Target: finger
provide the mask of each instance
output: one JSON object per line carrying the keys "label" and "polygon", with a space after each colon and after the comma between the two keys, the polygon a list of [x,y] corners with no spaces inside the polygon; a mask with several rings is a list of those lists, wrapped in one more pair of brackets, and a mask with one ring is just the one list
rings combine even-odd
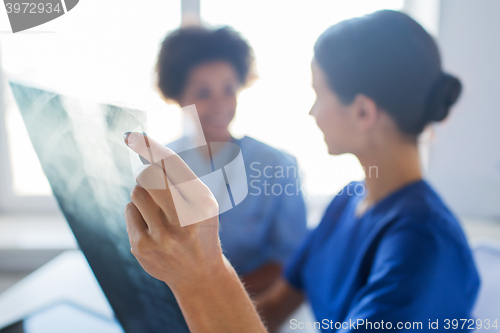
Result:
{"label": "finger", "polygon": [[156,164],[147,164],[149,165],[144,165],[138,168],[135,173],[137,183],[143,188],[149,191],[149,190],[156,189],[169,190],[170,187],[173,187],[166,174],[164,173],[162,168]]}
{"label": "finger", "polygon": [[168,221],[177,226],[178,217],[177,212],[177,208],[182,207],[185,200],[182,197],[174,186],[161,187],[156,184],[164,184],[168,182],[167,176],[159,166],[155,164],[152,164],[145,167],[137,177],[137,182],[142,188],[137,187],[136,192],[135,192],[138,196],[137,201],[146,195],[142,192],[146,192],[158,207],[162,209]]}
{"label": "finger", "polygon": [[125,133],[125,141],[132,150],[152,163],[159,165],[163,170],[173,185],[180,184],[197,178],[196,174],[188,166],[174,151],[160,144],[149,137],[137,132]]}
{"label": "finger", "polygon": [[148,232],[148,228],[141,214],[137,208],[134,203],[130,202],[126,206],[124,212],[125,219],[127,228],[127,233],[128,233],[131,244],[135,241],[139,240],[142,237]]}
{"label": "finger", "polygon": [[[218,205],[210,190],[194,173],[179,156],[170,149],[163,146],[151,139],[137,132],[129,133],[125,138],[128,145],[135,152],[147,158],[150,154],[149,160],[155,162],[149,166],[144,168],[137,178],[138,183],[146,189],[157,204],[162,208],[166,215],[168,220],[176,224],[178,223],[182,226],[206,220],[218,214]],[[155,167],[160,166],[163,174]],[[162,188],[167,191],[157,190]],[[159,162],[156,158],[162,158]]]}
{"label": "finger", "polygon": [[[166,217],[166,224],[173,226],[183,226],[202,221],[218,215],[218,206],[216,201],[209,189],[203,183],[197,184],[193,184],[194,181],[190,181],[177,186],[182,188],[184,194],[189,193],[189,199],[187,200],[181,195],[176,186],[172,186],[165,189],[145,189],[137,187],[137,193],[146,192],[163,211]],[[161,183],[166,176],[160,168],[153,164],[148,166],[138,175],[137,180],[140,185],[149,184]],[[145,219],[149,226],[149,221],[146,217]],[[144,207],[145,211],[150,207]],[[135,204],[140,208],[139,204]]]}
{"label": "finger", "polygon": [[[166,213],[165,215],[160,207],[151,196],[148,191],[141,187],[135,186],[131,192],[131,199],[134,204],[137,208],[142,216],[150,231],[158,230],[164,227],[168,224],[168,218]],[[168,190],[160,190],[164,196],[163,201],[171,202],[172,200],[167,193]],[[173,214],[171,209],[166,211],[169,212],[169,215]],[[156,169],[162,171],[157,166]],[[175,218],[175,214],[171,216]]]}

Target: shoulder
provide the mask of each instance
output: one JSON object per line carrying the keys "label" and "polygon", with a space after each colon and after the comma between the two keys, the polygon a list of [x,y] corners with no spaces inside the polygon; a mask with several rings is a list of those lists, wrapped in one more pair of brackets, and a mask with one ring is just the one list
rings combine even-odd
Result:
{"label": "shoulder", "polygon": [[395,209],[401,223],[415,224],[419,226],[434,229],[447,229],[454,230],[457,228],[461,230],[457,219],[441,198],[434,190],[430,184],[425,181],[421,181],[412,188],[400,201],[395,204]]}
{"label": "shoulder", "polygon": [[466,270],[467,274],[475,271],[471,250],[466,237],[458,220],[431,186],[426,181],[422,181],[411,190],[407,192],[399,201],[395,202],[391,209],[383,212],[388,218],[383,222],[378,230],[380,241],[379,245],[385,244],[389,252],[397,256],[405,254],[418,257],[422,260],[432,260],[441,265],[454,265]]}
{"label": "shoulder", "polygon": [[189,147],[189,138],[186,136],[184,136],[176,140],[165,145],[167,147],[171,149],[175,152],[178,153],[184,150],[188,147]]}
{"label": "shoulder", "polygon": [[461,290],[468,299],[472,299],[476,293],[479,285],[479,278],[472,253],[465,235],[457,219],[434,191],[430,190],[426,193],[420,193],[410,196],[408,201],[401,206],[401,211],[380,235],[380,241],[375,243],[375,260],[374,265],[382,269],[392,266],[395,271],[428,278],[428,284],[434,283],[444,290]]}
{"label": "shoulder", "polygon": [[330,212],[338,210],[344,208],[348,201],[363,194],[365,190],[364,183],[363,181],[352,181],[344,186],[334,197],[330,203],[328,207],[326,212]]}
{"label": "shoulder", "polygon": [[435,251],[428,252],[434,256],[440,253],[443,258],[455,258],[455,260],[462,260],[463,264],[469,263],[472,267],[472,254],[465,235],[458,220],[439,196],[427,182],[423,181],[414,190],[410,192],[392,208],[395,210],[392,221],[386,226],[385,230],[382,234],[382,238],[395,239],[399,239],[407,244],[411,244],[410,239],[414,240],[414,244],[420,248],[426,247]]}
{"label": "shoulder", "polygon": [[262,162],[274,163],[280,165],[296,165],[297,163],[296,158],[292,155],[288,153],[283,150],[276,148],[250,137],[246,136],[236,141],[239,146],[245,159],[247,159],[251,162],[259,161]]}

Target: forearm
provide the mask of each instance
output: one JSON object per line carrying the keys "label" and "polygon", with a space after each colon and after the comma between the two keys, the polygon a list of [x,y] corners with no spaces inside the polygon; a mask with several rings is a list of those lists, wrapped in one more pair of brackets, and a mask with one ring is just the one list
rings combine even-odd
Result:
{"label": "forearm", "polygon": [[293,289],[284,279],[279,278],[275,284],[267,291],[255,298],[254,302],[259,314],[270,332],[276,332],[286,319],[288,317],[298,308],[305,298],[300,291]]}
{"label": "forearm", "polygon": [[[218,220],[219,207],[216,199],[210,190],[185,163],[182,159],[171,150],[139,133],[125,133],[124,139],[127,145],[142,157],[149,157],[150,165],[144,168],[136,178],[138,185],[134,187],[131,193],[131,201],[126,207],[124,213],[132,252],[146,272],[169,285],[178,302],[188,325],[192,333],[205,333],[220,332],[265,333],[266,330],[236,273],[222,253],[219,237]],[[181,182],[183,186],[170,185]],[[184,185],[189,178],[189,187]]]}
{"label": "forearm", "polygon": [[253,299],[270,287],[279,278],[282,268],[280,264],[273,262],[269,262],[256,270],[240,277],[247,291]]}
{"label": "forearm", "polygon": [[175,296],[179,304],[188,325],[192,333],[219,332],[224,333],[243,332],[254,333],[267,332],[244,287],[235,271],[225,258],[219,269],[202,281],[195,283],[190,287],[184,286],[181,288],[172,288]]}

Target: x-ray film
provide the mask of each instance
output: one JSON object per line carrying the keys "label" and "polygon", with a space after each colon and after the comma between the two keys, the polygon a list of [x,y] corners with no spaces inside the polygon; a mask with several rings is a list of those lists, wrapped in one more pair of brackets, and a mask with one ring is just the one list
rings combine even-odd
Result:
{"label": "x-ray film", "polygon": [[119,321],[127,333],[170,332],[181,333],[189,331],[174,296],[166,284],[152,277],[145,272],[131,253],[124,217],[124,207],[130,200],[130,190],[136,184],[131,167],[128,149],[123,142],[123,134],[140,126],[146,122],[146,113],[137,110],[79,100],[10,81],[11,87],[32,143],[55,196],[79,244]]}

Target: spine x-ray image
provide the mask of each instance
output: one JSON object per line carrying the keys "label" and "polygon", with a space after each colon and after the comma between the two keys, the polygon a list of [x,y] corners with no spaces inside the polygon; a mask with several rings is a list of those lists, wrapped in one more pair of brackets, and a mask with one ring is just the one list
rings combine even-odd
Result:
{"label": "spine x-ray image", "polygon": [[131,167],[128,149],[123,142],[123,134],[145,123],[146,114],[142,111],[78,100],[10,81],[10,85],[35,150],[55,196],[82,250],[124,330],[129,333],[189,332],[181,312],[172,293],[166,284],[150,276],[145,272],[131,253],[123,212],[125,206],[130,200],[130,190],[136,184]]}

